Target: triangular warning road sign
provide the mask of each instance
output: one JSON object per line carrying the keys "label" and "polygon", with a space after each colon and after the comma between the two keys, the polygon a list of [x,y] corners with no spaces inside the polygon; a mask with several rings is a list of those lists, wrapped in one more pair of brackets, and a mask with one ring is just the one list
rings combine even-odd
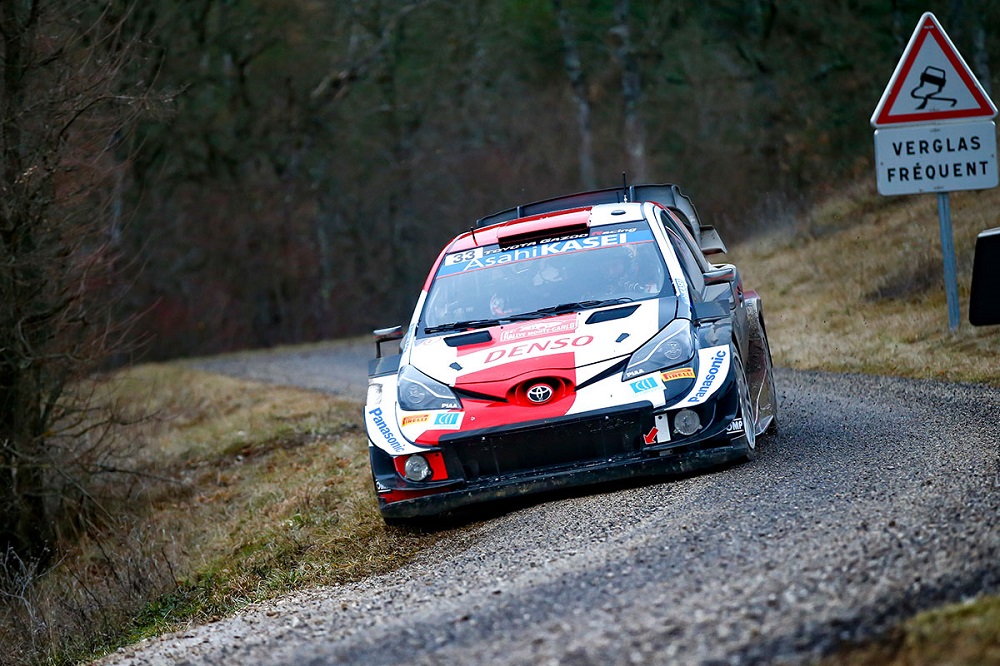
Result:
{"label": "triangular warning road sign", "polygon": [[875,128],[908,124],[926,124],[968,119],[988,119],[997,115],[997,109],[932,13],[928,12],[923,14],[871,118],[871,125]]}

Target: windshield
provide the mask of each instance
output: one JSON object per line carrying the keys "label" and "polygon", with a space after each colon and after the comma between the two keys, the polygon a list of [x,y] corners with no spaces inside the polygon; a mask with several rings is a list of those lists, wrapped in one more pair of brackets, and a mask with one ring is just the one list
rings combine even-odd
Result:
{"label": "windshield", "polygon": [[493,245],[445,255],[434,280],[422,316],[421,328],[440,330],[453,325],[457,328],[485,326],[498,322],[614,303],[658,297],[665,288],[671,289],[662,257],[648,225],[644,220],[591,228],[587,233],[550,241],[532,242],[505,249]]}

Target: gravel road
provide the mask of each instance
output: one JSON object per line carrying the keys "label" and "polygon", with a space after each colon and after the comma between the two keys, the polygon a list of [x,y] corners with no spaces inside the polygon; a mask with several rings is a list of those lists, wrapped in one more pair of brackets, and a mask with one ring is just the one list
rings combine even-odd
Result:
{"label": "gravel road", "polygon": [[[140,644],[106,659],[103,664],[621,664],[806,664],[844,640],[870,637],[920,609],[1000,590],[1000,467],[998,426],[1000,391],[982,387],[781,370],[778,375],[782,422],[780,434],[764,443],[763,455],[755,462],[687,478],[578,491],[493,510],[489,520],[468,526],[457,540],[439,544],[396,573],[338,587],[314,590],[249,610],[239,616]],[[364,366],[344,359],[368,356],[371,346],[344,345],[297,360],[274,354],[275,380],[310,386],[340,392],[360,381],[355,397],[363,400]],[[245,368],[212,360],[214,371],[256,376]]]}

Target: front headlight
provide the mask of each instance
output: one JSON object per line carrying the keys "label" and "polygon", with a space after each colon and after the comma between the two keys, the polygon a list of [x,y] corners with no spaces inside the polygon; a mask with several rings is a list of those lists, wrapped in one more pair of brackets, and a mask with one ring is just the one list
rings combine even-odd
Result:
{"label": "front headlight", "polygon": [[685,363],[693,358],[695,351],[695,339],[690,321],[683,319],[676,319],[633,354],[623,374],[623,379],[628,379]]}
{"label": "front headlight", "polygon": [[461,403],[449,387],[427,376],[410,366],[404,366],[399,373],[398,390],[398,401],[401,408],[410,411],[453,409],[461,408]]}

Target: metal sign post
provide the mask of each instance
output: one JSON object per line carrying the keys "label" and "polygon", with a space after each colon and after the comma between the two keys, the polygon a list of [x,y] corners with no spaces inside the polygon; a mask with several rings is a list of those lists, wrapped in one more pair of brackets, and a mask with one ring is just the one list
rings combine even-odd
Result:
{"label": "metal sign post", "polygon": [[944,265],[944,274],[950,330],[955,331],[959,329],[960,314],[956,265],[950,207],[950,196],[947,192],[937,194],[940,232]]}
{"label": "metal sign post", "polygon": [[937,196],[946,293],[950,330],[957,331],[960,319],[956,265],[950,207],[950,191],[994,188],[998,185],[996,128],[992,120],[997,114],[996,108],[932,13],[928,12],[921,17],[871,118],[874,134],[878,192],[884,196],[934,192]]}

